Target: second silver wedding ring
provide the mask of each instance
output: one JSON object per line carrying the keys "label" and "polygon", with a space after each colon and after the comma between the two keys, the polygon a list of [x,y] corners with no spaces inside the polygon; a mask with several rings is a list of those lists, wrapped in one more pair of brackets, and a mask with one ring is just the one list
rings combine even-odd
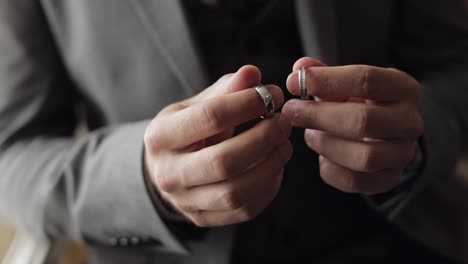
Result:
{"label": "second silver wedding ring", "polygon": [[307,91],[306,76],[306,69],[305,67],[301,67],[299,70],[299,74],[298,76],[300,95],[302,100],[308,100],[309,98]]}

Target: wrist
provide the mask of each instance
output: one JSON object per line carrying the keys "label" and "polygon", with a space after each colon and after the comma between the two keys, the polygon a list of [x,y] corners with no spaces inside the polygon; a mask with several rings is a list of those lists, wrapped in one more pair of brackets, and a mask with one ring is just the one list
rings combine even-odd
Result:
{"label": "wrist", "polygon": [[168,228],[178,237],[184,241],[201,240],[205,237],[207,229],[200,228],[194,225],[185,217],[179,212],[175,208],[172,204],[163,197],[157,187],[153,182],[147,162],[146,151],[143,160],[144,158],[143,173],[144,179],[147,190],[154,207],[165,223],[166,222],[168,224]]}
{"label": "wrist", "polygon": [[151,171],[150,166],[148,163],[148,153],[145,148],[144,159],[143,174],[148,193],[153,204],[156,210],[161,216],[164,220],[168,221],[183,222],[187,222],[187,220],[168,200],[164,198],[154,182],[153,182],[150,171]]}

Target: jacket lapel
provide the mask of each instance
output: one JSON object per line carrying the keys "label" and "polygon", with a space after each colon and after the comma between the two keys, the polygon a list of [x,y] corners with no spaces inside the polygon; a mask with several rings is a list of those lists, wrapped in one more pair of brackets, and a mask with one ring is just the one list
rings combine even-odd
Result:
{"label": "jacket lapel", "polygon": [[[296,0],[296,8],[303,45],[306,55],[317,58],[330,65],[363,63],[379,65],[384,64],[388,61],[389,52],[381,52],[388,50],[390,31],[391,12],[393,5],[393,0],[383,0],[379,1],[365,0],[350,1],[346,0]],[[157,49],[161,51],[168,66],[177,78],[188,96],[192,96],[208,85],[205,70],[186,20],[181,4],[179,0],[131,0],[132,6],[147,31],[153,40]]]}
{"label": "jacket lapel", "polygon": [[193,38],[188,26],[180,1],[176,0],[131,0],[132,7],[155,44],[155,49],[159,50],[168,66],[177,78],[180,84],[188,96],[192,96],[207,86],[207,77],[198,53],[195,47]]}

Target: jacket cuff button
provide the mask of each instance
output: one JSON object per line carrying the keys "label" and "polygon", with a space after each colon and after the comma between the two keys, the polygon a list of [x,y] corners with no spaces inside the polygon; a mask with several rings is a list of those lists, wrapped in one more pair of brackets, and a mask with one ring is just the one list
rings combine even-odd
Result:
{"label": "jacket cuff button", "polygon": [[127,246],[128,244],[128,239],[126,238],[120,238],[119,240],[119,244],[122,246]]}
{"label": "jacket cuff button", "polygon": [[132,245],[136,245],[140,244],[140,239],[137,237],[132,237],[130,240],[130,241]]}
{"label": "jacket cuff button", "polygon": [[118,242],[118,239],[114,237],[113,237],[109,239],[109,244],[112,246],[117,246]]}

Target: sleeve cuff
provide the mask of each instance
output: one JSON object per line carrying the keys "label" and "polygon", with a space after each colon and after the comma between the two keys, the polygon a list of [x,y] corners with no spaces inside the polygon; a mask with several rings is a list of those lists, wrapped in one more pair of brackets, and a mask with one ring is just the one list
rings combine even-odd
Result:
{"label": "sleeve cuff", "polygon": [[197,227],[176,210],[170,203],[165,201],[151,181],[150,177],[146,174],[144,178],[146,185],[146,187],[155,209],[168,226],[171,231],[180,239],[185,242],[196,241],[200,241],[204,239],[208,230],[207,228]]}
{"label": "sleeve cuff", "polygon": [[[104,243],[113,246],[118,245],[120,241],[127,243],[134,241],[156,241],[154,249],[167,252],[184,254],[189,253],[187,249],[172,232],[155,209],[146,188],[143,173],[143,137],[148,121],[144,121],[120,127],[114,130],[104,139],[108,149],[96,154],[97,158],[95,162],[100,164],[96,177],[87,190],[94,190],[87,194],[83,203],[88,206],[81,211],[82,220],[96,219],[94,221],[87,223],[86,233],[99,243]],[[96,164],[90,167],[96,168]]]}

